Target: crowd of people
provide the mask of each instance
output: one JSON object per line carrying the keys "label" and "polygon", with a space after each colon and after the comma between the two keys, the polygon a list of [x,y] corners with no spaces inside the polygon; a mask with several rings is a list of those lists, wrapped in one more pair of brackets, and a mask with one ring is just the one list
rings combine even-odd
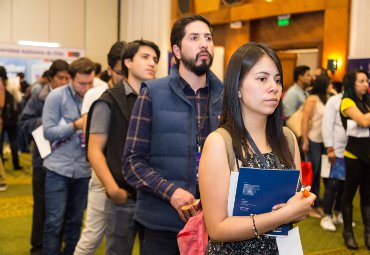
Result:
{"label": "crowd of people", "polygon": [[[321,219],[320,224],[323,229],[335,232],[337,224],[344,224],[343,236],[345,245],[351,249],[358,249],[352,229],[353,198],[359,186],[366,248],[370,250],[370,190],[365,188],[370,181],[370,104],[368,74],[361,70],[350,71],[344,78],[342,87],[331,81],[325,69],[320,68],[312,72],[308,66],[297,66],[293,74],[295,83],[284,92],[282,65],[276,53],[266,45],[258,43],[246,43],[238,48],[229,60],[224,83],[210,69],[214,54],[212,27],[208,20],[198,14],[177,19],[172,28],[170,41],[175,61],[168,76],[159,79],[155,77],[161,53],[155,42],[142,40],[114,43],[107,55],[108,68],[100,76],[101,67],[88,58],[80,58],[69,64],[63,60],[55,60],[37,85],[30,86],[22,83],[24,103],[21,111],[9,112],[22,102],[21,92],[9,86],[5,68],[0,65],[0,105],[3,120],[0,145],[3,141],[3,133],[7,133],[11,148],[14,168],[20,170],[16,130],[22,130],[27,142],[31,141],[31,133],[41,126],[44,138],[50,142],[51,153],[42,158],[37,146],[32,146],[32,180],[34,202],[31,241],[31,254],[94,254],[105,235],[107,254],[132,254],[135,237],[139,236],[140,254],[180,254],[176,235],[200,207],[193,202],[201,198],[205,222],[209,237],[207,254],[279,254],[276,238],[264,234],[283,224],[297,222],[309,216]],[[282,204],[275,205],[270,212],[245,216],[227,216],[227,205],[231,171],[238,171],[239,167],[271,169],[301,169],[301,158],[311,161],[313,169],[312,187],[308,196],[302,195],[300,181],[296,194]],[[320,199],[322,154],[326,154],[331,166],[330,176],[324,179],[324,197]],[[294,134],[283,126],[298,111],[302,111],[299,133]],[[234,162],[229,162],[228,148],[220,129],[231,137]],[[0,188],[6,189],[5,170],[0,161]],[[82,230],[83,216],[86,208],[86,221]]]}
{"label": "crowd of people", "polygon": [[[350,249],[359,249],[352,230],[355,225],[352,219],[353,211],[353,199],[358,188],[360,189],[360,205],[364,228],[364,237],[366,249],[370,249],[370,221],[368,192],[365,187],[369,180],[370,156],[370,121],[369,74],[362,70],[354,70],[347,73],[343,79],[343,83],[336,82],[334,87],[325,69],[319,68],[311,75],[309,66],[297,66],[294,71],[295,84],[287,91],[283,101],[287,124],[291,115],[302,107],[301,131],[298,138],[301,142],[301,150],[303,157],[312,163],[312,192],[318,196],[313,209],[309,212],[309,216],[320,219],[320,225],[324,230],[336,231],[336,225],[343,224],[343,237],[345,245]],[[330,165],[329,177],[321,178],[323,159],[329,161]],[[319,200],[321,179],[324,185],[323,200]]]}

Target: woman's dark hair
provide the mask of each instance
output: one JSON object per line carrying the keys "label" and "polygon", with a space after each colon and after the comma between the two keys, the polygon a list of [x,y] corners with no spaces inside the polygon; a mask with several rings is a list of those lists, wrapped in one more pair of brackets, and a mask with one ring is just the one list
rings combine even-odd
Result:
{"label": "woman's dark hair", "polygon": [[341,93],[343,89],[343,85],[342,82],[338,81],[332,81],[333,88],[338,92],[336,93]]}
{"label": "woman's dark hair", "polygon": [[98,75],[102,72],[101,71],[102,67],[100,63],[96,62],[95,63],[95,74]]}
{"label": "woman's dark hair", "polygon": [[0,66],[0,77],[5,83],[8,79],[8,78],[6,70],[4,66]]}
{"label": "woman's dark hair", "polygon": [[104,70],[101,74],[100,79],[108,83],[108,82],[111,78],[107,70]]}
{"label": "woman's dark hair", "polygon": [[52,78],[53,77],[58,73],[64,71],[68,72],[69,70],[69,64],[64,60],[58,59],[54,61],[50,67],[47,73],[48,77]]}
{"label": "woman's dark hair", "polygon": [[[232,136],[233,146],[236,157],[242,161],[243,165],[247,164],[246,159],[243,155],[243,151],[248,154],[249,153],[246,132],[242,115],[241,103],[238,99],[238,92],[243,80],[253,67],[259,62],[262,57],[267,56],[275,63],[281,77],[281,83],[283,87],[283,73],[280,60],[275,52],[265,45],[251,42],[243,45],[235,51],[230,60],[227,69],[225,80],[225,90],[223,102],[223,106],[220,125],[226,128]],[[294,160],[291,153],[287,153],[288,149],[288,145],[287,140],[283,133],[282,103],[281,99],[273,114],[269,115],[267,119],[266,134],[268,143],[271,147],[273,152],[279,159],[281,163],[289,167],[294,167]]]}
{"label": "woman's dark hair", "polygon": [[367,79],[369,77],[366,71],[359,69],[357,69],[350,72],[344,76],[343,81],[344,91],[343,98],[349,98],[353,100],[356,104],[356,105],[360,110],[363,113],[367,112],[367,107],[370,107],[370,96],[368,92],[360,99],[356,94],[355,89],[355,85],[357,78],[357,74],[361,73],[366,75]]}
{"label": "woman's dark hair", "polygon": [[317,76],[315,80],[313,80],[313,87],[311,91],[312,96],[313,95],[317,95],[320,98],[321,102],[325,105],[327,101],[328,97],[328,95],[327,90],[330,83],[330,81],[329,77],[323,74]]}

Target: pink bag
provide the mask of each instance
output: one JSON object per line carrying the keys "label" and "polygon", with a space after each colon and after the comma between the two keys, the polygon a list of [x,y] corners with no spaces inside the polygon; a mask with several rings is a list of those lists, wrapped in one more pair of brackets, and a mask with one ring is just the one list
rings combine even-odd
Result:
{"label": "pink bag", "polygon": [[203,211],[199,210],[196,216],[191,217],[188,221],[183,229],[178,233],[177,238],[178,245],[181,255],[203,255],[206,253],[206,249],[208,242],[208,233],[207,233],[203,216]]}

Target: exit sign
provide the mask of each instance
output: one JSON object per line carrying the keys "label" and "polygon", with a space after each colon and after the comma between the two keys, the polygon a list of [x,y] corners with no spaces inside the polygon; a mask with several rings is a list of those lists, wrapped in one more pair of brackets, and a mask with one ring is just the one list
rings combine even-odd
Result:
{"label": "exit sign", "polygon": [[280,20],[279,18],[278,22],[278,26],[288,26],[289,24],[289,19],[282,19]]}
{"label": "exit sign", "polygon": [[286,15],[281,15],[277,16],[278,24],[278,26],[285,26],[289,25],[289,21],[291,16],[290,14],[284,14]]}

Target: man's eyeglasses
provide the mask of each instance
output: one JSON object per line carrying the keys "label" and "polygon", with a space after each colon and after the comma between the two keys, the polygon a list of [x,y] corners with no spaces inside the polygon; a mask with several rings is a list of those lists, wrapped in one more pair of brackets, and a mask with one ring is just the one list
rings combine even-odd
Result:
{"label": "man's eyeglasses", "polygon": [[111,69],[118,75],[124,75],[124,73],[122,69],[121,70]]}

